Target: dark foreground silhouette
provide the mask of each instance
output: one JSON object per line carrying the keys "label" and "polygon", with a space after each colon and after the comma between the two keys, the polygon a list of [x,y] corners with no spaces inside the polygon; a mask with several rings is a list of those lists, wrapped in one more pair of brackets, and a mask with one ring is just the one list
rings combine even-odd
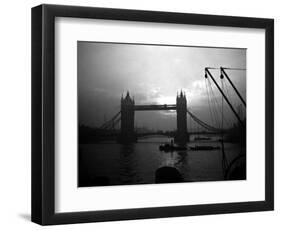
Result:
{"label": "dark foreground silhouette", "polygon": [[177,169],[173,167],[165,166],[156,170],[155,177],[155,183],[171,183],[182,182],[184,181],[181,175]]}

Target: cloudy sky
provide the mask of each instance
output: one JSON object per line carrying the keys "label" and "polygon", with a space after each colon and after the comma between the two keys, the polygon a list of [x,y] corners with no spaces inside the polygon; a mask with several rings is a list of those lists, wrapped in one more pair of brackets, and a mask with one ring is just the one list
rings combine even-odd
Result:
{"label": "cloudy sky", "polygon": [[[217,111],[221,105],[221,96],[213,83],[210,80],[213,93],[210,90],[209,82],[204,77],[204,67],[221,67],[246,68],[246,49],[190,47],[170,46],[141,45],[137,44],[99,43],[78,41],[78,91],[79,123],[94,127],[99,127],[104,121],[109,119],[120,110],[120,97],[128,90],[135,100],[136,104],[175,104],[177,92],[182,89],[186,94],[187,98],[187,106],[197,117],[210,124],[216,126],[214,113],[210,114],[208,95],[213,95],[210,104],[214,112],[214,102],[217,101]],[[173,111],[145,111],[136,113],[135,125],[139,127],[144,126],[155,129],[172,130],[176,128],[176,113]],[[244,98],[246,98],[246,71],[228,70],[227,72],[234,83]],[[224,82],[224,88],[232,103],[236,107],[241,103],[227,81]],[[233,123],[235,118],[226,104],[224,113],[229,124]],[[219,70],[211,70],[213,75],[220,84]]]}

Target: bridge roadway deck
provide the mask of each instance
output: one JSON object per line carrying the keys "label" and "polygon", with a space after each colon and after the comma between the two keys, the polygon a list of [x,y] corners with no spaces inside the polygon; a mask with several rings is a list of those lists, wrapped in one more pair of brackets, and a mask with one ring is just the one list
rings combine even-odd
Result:
{"label": "bridge roadway deck", "polygon": [[176,110],[176,105],[171,105],[165,104],[163,105],[135,105],[134,108],[135,111],[145,111],[166,110]]}

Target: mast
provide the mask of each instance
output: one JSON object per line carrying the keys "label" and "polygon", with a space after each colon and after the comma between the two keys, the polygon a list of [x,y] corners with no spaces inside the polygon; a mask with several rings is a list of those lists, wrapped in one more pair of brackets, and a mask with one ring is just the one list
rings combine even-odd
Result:
{"label": "mast", "polygon": [[244,128],[244,124],[243,122],[236,111],[235,110],[230,102],[226,96],[223,91],[217,83],[213,76],[212,75],[209,70],[209,68],[205,68],[205,78],[208,78],[208,74],[212,80],[215,84],[218,89],[227,103],[234,114],[242,127]]}
{"label": "mast", "polygon": [[246,108],[246,103],[236,87],[235,86],[231,80],[228,76],[226,72],[225,73],[225,68],[221,67],[220,66],[221,73],[221,77],[222,79],[224,75],[225,76],[231,85],[238,96]]}

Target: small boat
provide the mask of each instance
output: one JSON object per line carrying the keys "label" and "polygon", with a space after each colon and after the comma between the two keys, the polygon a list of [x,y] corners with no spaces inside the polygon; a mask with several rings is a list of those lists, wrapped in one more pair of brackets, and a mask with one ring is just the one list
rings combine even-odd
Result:
{"label": "small boat", "polygon": [[195,145],[194,147],[190,146],[189,149],[195,151],[201,151],[214,150],[218,150],[221,148],[218,146],[201,146]]}
{"label": "small boat", "polygon": [[187,147],[183,146],[180,146],[168,144],[163,144],[159,146],[159,150],[162,151],[170,151],[183,150],[187,150]]}
{"label": "small boat", "polygon": [[197,141],[205,140],[209,140],[212,138],[208,137],[195,137],[194,140]]}

